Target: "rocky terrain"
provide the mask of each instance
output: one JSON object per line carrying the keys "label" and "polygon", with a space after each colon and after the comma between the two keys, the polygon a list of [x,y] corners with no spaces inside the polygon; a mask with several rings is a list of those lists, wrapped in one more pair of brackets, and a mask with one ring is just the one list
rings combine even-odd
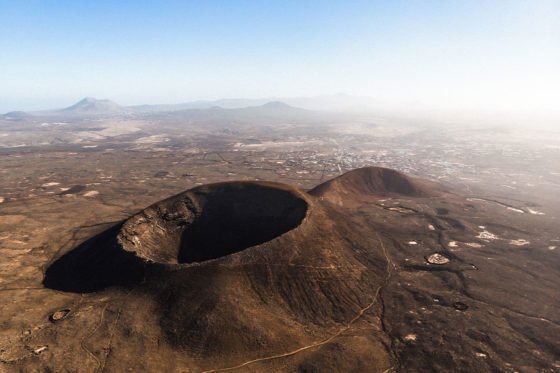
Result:
{"label": "rocky terrain", "polygon": [[43,245],[33,265],[44,269],[43,276],[30,276],[27,285],[2,289],[11,301],[5,306],[0,369],[7,371],[174,371],[178,372],[265,371],[321,372],[326,371],[386,372],[397,371],[558,371],[559,366],[560,298],[554,284],[560,283],[558,251],[547,246],[555,224],[529,225],[525,219],[511,220],[505,207],[463,196],[449,187],[409,176],[389,169],[370,167],[349,172],[306,191],[280,183],[249,181],[202,185],[158,202],[124,220],[93,227],[62,247]]}

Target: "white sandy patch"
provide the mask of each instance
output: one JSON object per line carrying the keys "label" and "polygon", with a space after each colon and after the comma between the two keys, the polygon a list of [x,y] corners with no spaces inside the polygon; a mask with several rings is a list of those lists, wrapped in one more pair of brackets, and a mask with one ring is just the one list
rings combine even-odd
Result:
{"label": "white sandy patch", "polygon": [[507,209],[515,212],[521,213],[525,213],[525,211],[523,211],[523,210],[508,206]]}
{"label": "white sandy patch", "polygon": [[100,192],[93,190],[95,191],[89,191],[83,194],[84,197],[94,197],[100,194],[98,193]]}
{"label": "white sandy patch", "polygon": [[448,246],[454,248],[458,247],[458,245],[456,241],[450,241],[448,244]]}
{"label": "white sandy patch", "polygon": [[480,225],[477,227],[484,230],[485,228],[486,230],[486,226]]}
{"label": "white sandy patch", "polygon": [[410,245],[417,245],[417,242],[415,241],[408,241],[407,244]]}
{"label": "white sandy patch", "polygon": [[33,353],[37,355],[41,353],[46,350],[47,350],[48,346],[44,345],[46,346],[41,346],[33,350]]}
{"label": "white sandy patch", "polygon": [[60,185],[60,183],[58,182],[47,182],[49,183],[45,183],[40,186],[42,187],[48,187]]}
{"label": "white sandy patch", "polygon": [[545,213],[529,208],[526,209],[528,210],[530,214],[537,215],[545,215]]}
{"label": "white sandy patch", "polygon": [[495,240],[500,238],[496,235],[488,231],[484,230],[478,234],[477,238],[487,241],[490,240]]}
{"label": "white sandy patch", "polygon": [[405,342],[406,341],[416,341],[417,337],[415,334],[409,334],[404,337]]}
{"label": "white sandy patch", "polygon": [[4,197],[0,197],[0,203],[2,203],[6,200],[5,199]]}
{"label": "white sandy patch", "polygon": [[96,148],[99,146],[97,145],[86,145],[82,146],[82,148]]}
{"label": "white sandy patch", "polygon": [[64,192],[70,190],[70,188],[68,187],[62,187],[61,186],[60,191]]}
{"label": "white sandy patch", "polygon": [[6,241],[9,242],[13,244],[24,245],[26,244],[26,242],[19,240],[15,239],[11,239]]}
{"label": "white sandy patch", "polygon": [[2,248],[1,250],[3,255],[10,256],[19,256],[24,255],[29,253],[34,249],[32,248]]}
{"label": "white sandy patch", "polygon": [[153,135],[151,136],[142,137],[134,141],[135,143],[140,144],[152,144],[156,143],[167,142],[171,140],[163,135]]}
{"label": "white sandy patch", "polygon": [[466,245],[473,248],[481,248],[484,246],[478,243],[473,242],[471,243],[465,243],[465,245]]}
{"label": "white sandy patch", "polygon": [[142,129],[136,126],[140,126],[144,123],[141,121],[137,121],[131,120],[129,121],[106,122],[102,124],[105,128],[97,133],[103,136],[117,136],[137,132]]}
{"label": "white sandy patch", "polygon": [[432,231],[436,230],[435,229],[435,228],[431,223],[429,226],[428,224],[428,229]]}
{"label": "white sandy patch", "polygon": [[530,242],[524,239],[519,239],[515,240],[510,240],[510,245],[521,246],[529,245],[530,243]]}
{"label": "white sandy patch", "polygon": [[408,209],[401,207],[389,207],[388,210],[401,213],[406,214],[412,213],[412,211]]}
{"label": "white sandy patch", "polygon": [[320,144],[320,141],[316,140],[310,140],[308,141],[286,141],[280,142],[266,141],[256,144],[251,144],[235,143],[233,148],[243,149],[241,148],[256,149],[263,149],[283,147],[300,147]]}
{"label": "white sandy patch", "polygon": [[557,247],[558,246],[548,246],[548,250],[555,250]]}
{"label": "white sandy patch", "polygon": [[487,357],[487,354],[484,353],[480,353],[478,352],[474,354],[478,357],[485,358]]}

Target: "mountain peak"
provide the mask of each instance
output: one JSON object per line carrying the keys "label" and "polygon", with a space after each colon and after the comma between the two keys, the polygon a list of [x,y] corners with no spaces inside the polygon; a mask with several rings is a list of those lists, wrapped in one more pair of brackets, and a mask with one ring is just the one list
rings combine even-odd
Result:
{"label": "mountain peak", "polygon": [[0,116],[2,119],[11,120],[23,120],[32,117],[32,115],[26,112],[22,111],[11,111]]}
{"label": "mountain peak", "polygon": [[124,110],[121,106],[114,102],[110,100],[106,99],[98,99],[91,97],[86,97],[81,100],[75,104],[62,110],[64,111],[72,113],[82,113],[99,114],[103,114],[121,112]]}

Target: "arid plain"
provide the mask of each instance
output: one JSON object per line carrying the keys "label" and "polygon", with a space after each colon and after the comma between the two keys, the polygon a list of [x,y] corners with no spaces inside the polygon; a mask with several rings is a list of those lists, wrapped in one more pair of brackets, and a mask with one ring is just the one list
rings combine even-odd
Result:
{"label": "arid plain", "polygon": [[[65,110],[40,113],[14,113],[0,117],[0,290],[3,299],[0,340],[0,371],[15,372],[175,371],[180,372],[259,371],[470,371],[553,372],[560,371],[560,221],[560,136],[518,127],[459,126],[362,114],[346,114],[308,111],[277,102],[245,108],[153,109],[126,109],[89,99]],[[193,247],[205,247],[200,242],[212,241],[215,247],[229,246],[215,237],[230,237],[234,248],[215,250],[210,258],[202,254],[154,253],[154,245],[130,250],[143,264],[140,278],[114,278],[113,274],[133,273],[136,267],[103,249],[125,221],[152,204],[191,189],[187,210],[206,219],[191,241]],[[287,214],[273,202],[284,199],[288,206],[305,204],[305,216],[288,221],[263,219]],[[232,210],[230,220],[216,219],[215,210],[224,211],[237,201],[240,211],[253,211],[250,219]],[[237,181],[244,187],[207,188],[205,184]],[[180,233],[194,224],[185,217]],[[236,231],[245,238],[237,243]],[[160,211],[178,212],[167,206]],[[225,229],[236,222],[235,231]]]}

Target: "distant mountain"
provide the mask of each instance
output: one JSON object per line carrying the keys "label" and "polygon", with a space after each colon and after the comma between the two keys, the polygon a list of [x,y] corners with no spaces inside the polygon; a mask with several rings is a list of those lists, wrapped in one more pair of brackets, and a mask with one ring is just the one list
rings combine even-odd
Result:
{"label": "distant mountain", "polygon": [[[184,119],[188,118],[199,123],[221,123],[225,121],[240,123],[251,123],[257,121],[263,124],[267,124],[287,122],[306,122],[318,120],[325,116],[318,112],[291,106],[283,102],[277,101],[272,101],[260,105],[237,108],[224,108],[216,106],[200,109],[191,109],[165,112],[165,115]],[[159,113],[154,113],[154,115],[159,115]]]}
{"label": "distant mountain", "polygon": [[266,99],[219,99],[221,100],[209,101],[205,101],[201,100],[190,102],[176,104],[144,105],[129,106],[128,108],[136,112],[167,112],[188,110],[197,109],[209,109],[218,107],[225,109],[237,109],[262,105],[270,101]]}
{"label": "distant mountain", "polygon": [[[261,126],[268,125],[305,123],[308,124],[330,123],[339,115],[336,113],[332,113],[308,110],[292,106],[282,102],[275,101],[265,103],[261,105],[238,108],[224,108],[216,106],[207,108],[170,111],[144,112],[140,114],[144,118],[150,118],[157,120],[163,118],[184,125],[188,123],[208,128],[222,128],[225,126],[232,126],[238,128],[245,125],[253,126],[257,124]],[[344,114],[347,119],[349,114]]]}
{"label": "distant mountain", "polygon": [[[73,115],[78,116],[132,114],[163,113],[185,112],[192,110],[226,109],[233,110],[247,109],[247,111],[261,111],[283,113],[290,112],[317,111],[348,113],[354,113],[371,111],[376,103],[369,98],[338,94],[312,97],[286,98],[244,99],[240,98],[213,100],[215,101],[197,101],[175,104],[137,105],[124,107],[108,99],[98,99],[91,97],[87,97],[72,105],[62,109],[38,111],[32,114],[41,116],[64,115]],[[19,116],[14,114],[14,118]]]}
{"label": "distant mountain", "polygon": [[15,121],[20,121],[28,119],[33,117],[33,115],[23,111],[13,111],[7,113],[0,116],[0,119]]}
{"label": "distant mountain", "polygon": [[369,111],[377,104],[371,99],[367,97],[363,97],[351,96],[343,94],[337,94],[335,95],[328,95],[311,97],[289,98],[242,99],[223,99],[212,101],[197,101],[175,104],[151,105],[140,105],[127,107],[131,110],[137,112],[167,112],[194,109],[208,109],[214,107],[220,107],[226,109],[238,109],[266,105],[272,102],[281,102],[287,105],[304,109],[324,111]]}
{"label": "distant mountain", "polygon": [[285,103],[280,101],[272,101],[260,106],[263,108],[269,110],[289,110],[298,109],[300,108],[296,108]]}
{"label": "distant mountain", "polygon": [[217,105],[201,108],[191,108],[180,110],[169,110],[169,114],[177,114],[181,115],[186,114],[194,114],[205,115],[209,114],[216,115],[225,115],[229,116],[243,113],[252,114],[256,113],[261,114],[275,114],[273,115],[282,114],[307,113],[311,111],[301,108],[292,106],[280,101],[272,101],[252,106],[245,106],[237,108],[230,108]]}
{"label": "distant mountain", "polygon": [[280,101],[271,101],[260,105],[255,106],[251,106],[235,109],[229,109],[230,111],[245,112],[251,113],[256,112],[263,114],[267,114],[266,113],[275,115],[282,114],[299,114],[309,112],[308,110],[297,107],[292,106]]}
{"label": "distant mountain", "polygon": [[87,97],[73,105],[64,109],[60,110],[60,112],[68,114],[113,114],[122,113],[126,111],[126,109],[114,102],[106,99],[96,99],[91,97]]}

